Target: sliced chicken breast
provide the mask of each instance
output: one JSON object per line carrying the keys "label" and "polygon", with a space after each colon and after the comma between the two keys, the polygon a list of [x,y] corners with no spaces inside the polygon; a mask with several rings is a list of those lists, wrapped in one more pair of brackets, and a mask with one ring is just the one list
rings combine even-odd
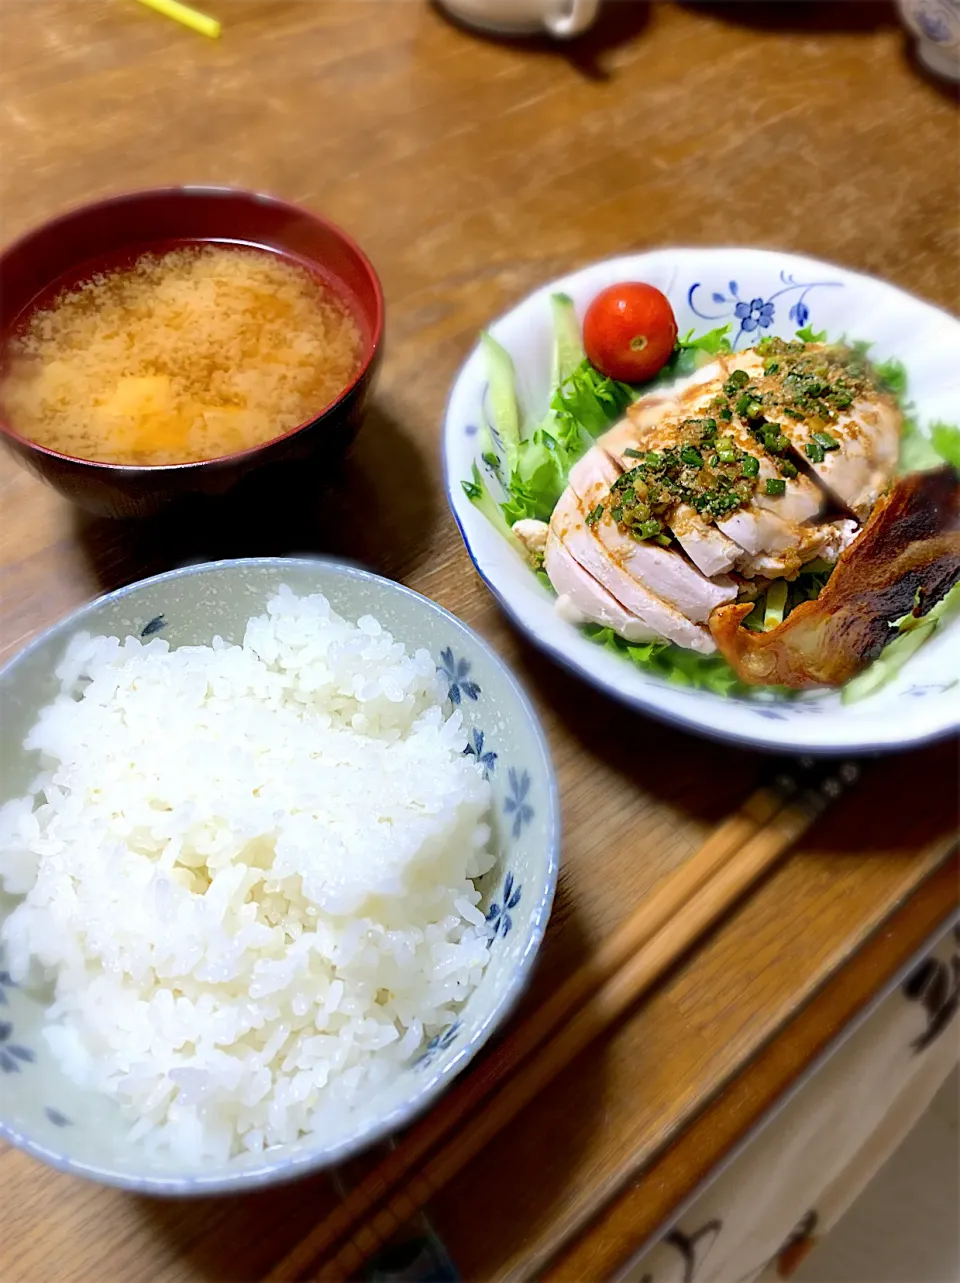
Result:
{"label": "sliced chicken breast", "polygon": [[[738,448],[758,458],[760,486],[753,500],[755,506],[768,510],[787,523],[797,523],[817,518],[825,508],[824,495],[815,483],[803,474],[791,479],[782,496],[770,496],[765,493],[764,483],[769,479],[778,479],[781,475],[775,463],[738,418],[722,426],[723,434],[731,437]],[[746,369],[748,373],[763,373],[763,362],[752,351],[716,361],[703,368],[677,399],[671,410],[679,419],[708,416],[718,388],[734,369]]]}
{"label": "sliced chicken breast", "polygon": [[[834,562],[859,533],[858,520],[822,520],[827,507],[838,502],[863,522],[897,470],[901,413],[853,349],[773,342],[756,351],[721,355],[679,386],[642,397],[571,470],[568,486],[551,517],[544,564],[561,597],[561,608],[608,626],[627,638],[662,638],[707,655],[715,649],[703,623],[737,597],[737,584],[726,572],[770,579],[793,576],[813,558]],[[669,547],[635,538],[613,518],[610,491],[620,477],[639,465],[636,503],[648,502],[662,530],[669,527],[676,541]],[[728,437],[757,463],[723,452],[722,437]],[[677,452],[642,466],[645,453]],[[762,438],[772,430],[781,435],[769,447]],[[701,421],[716,418],[717,432]]]}
{"label": "sliced chicken breast", "polygon": [[[796,521],[783,520],[776,512],[762,506],[756,497],[752,503],[715,524],[705,521],[688,505],[679,505],[668,519],[671,530],[695,564],[702,570],[707,565],[722,566],[724,570],[743,568],[765,553],[777,555],[794,546],[801,538]],[[635,419],[630,415],[600,438],[598,444],[626,470],[636,462],[624,452],[629,449],[661,450],[675,443],[678,423],[691,416],[688,409],[677,415],[675,404],[670,407],[669,417],[650,424],[644,434],[637,435]],[[769,476],[779,475],[768,461],[761,461],[761,471],[765,462]],[[814,492],[814,507],[820,508],[820,496]]]}
{"label": "sliced chicken breast", "polygon": [[593,622],[609,628],[628,641],[643,642],[655,640],[658,635],[629,612],[570,555],[552,531],[547,538],[544,556],[544,568],[558,595],[557,609],[560,614],[576,623]]}
{"label": "sliced chicken breast", "polygon": [[[694,623],[705,623],[713,609],[736,599],[738,586],[726,576],[715,580],[708,579],[678,551],[647,542],[639,542],[620,529],[607,510],[603,516],[593,527],[598,539],[615,563],[623,568],[664,601],[674,606]],[[580,501],[581,510],[587,514],[608,495],[620,472],[604,451],[594,446],[570,471],[569,484]]]}
{"label": "sliced chicken breast", "polygon": [[707,522],[689,504],[678,504],[670,517],[670,529],[687,556],[706,576],[717,576],[739,567],[745,555],[740,547],[714,525]]}
{"label": "sliced chicken breast", "polygon": [[[865,522],[896,471],[900,447],[901,416],[894,406],[883,401],[871,402],[859,400],[851,408],[851,412],[828,424],[826,429],[840,447],[824,452],[822,461],[808,460],[809,466],[831,495],[852,512],[861,522]],[[807,445],[812,439],[814,426],[804,421],[786,419],[783,429],[798,452],[805,454]]]}
{"label": "sliced chicken breast", "polygon": [[[687,506],[681,517],[679,530],[671,521],[671,529],[683,548],[702,571],[706,565],[726,564],[723,569],[739,568],[767,552],[778,555],[798,541],[797,524],[820,514],[824,506],[823,495],[809,478],[802,476],[790,481],[782,496],[767,496],[762,485],[751,502],[731,517],[714,525],[701,519]],[[629,409],[624,420],[601,437],[598,444],[625,469],[633,465],[627,449],[662,450],[676,443],[678,427],[687,418],[707,417],[711,403],[732,369],[744,367],[746,355],[710,363],[690,379],[675,398],[645,398]],[[732,436],[736,445],[758,459],[761,482],[781,476],[772,461],[740,423],[724,424],[723,434]],[[729,548],[705,533],[712,528],[731,541]],[[697,546],[707,540],[710,546],[702,552]]]}
{"label": "sliced chicken breast", "polygon": [[[709,576],[725,573],[736,567],[744,551],[713,525],[703,520],[691,506],[682,503],[673,512],[668,520],[669,527],[686,554],[700,571]],[[623,452],[629,449],[656,449],[667,437],[659,433],[659,418],[648,423],[646,431],[638,431],[638,422],[631,407],[626,418],[598,439],[598,445],[622,471],[628,471],[637,461]]]}
{"label": "sliced chicken breast", "polygon": [[[850,409],[823,423],[814,418],[796,418],[789,415],[777,416],[783,431],[800,457],[804,460],[831,496],[850,510],[861,522],[866,521],[878,499],[895,475],[899,456],[902,415],[890,397],[878,393],[855,400]],[[770,379],[765,375],[763,359],[753,350],[726,359],[728,370],[742,369],[762,387],[770,387]],[[810,457],[807,448],[818,430],[825,430],[837,443],[838,448],[825,451],[822,460]],[[810,355],[830,350],[823,345],[808,345]]]}
{"label": "sliced chicken breast", "polygon": [[551,519],[551,532],[558,538],[570,555],[630,612],[660,637],[684,647],[708,654],[714,652],[715,646],[709,633],[703,626],[694,623],[677,609],[656,595],[612,558],[593,529],[585,524],[585,513],[572,489],[568,488],[561,497]]}

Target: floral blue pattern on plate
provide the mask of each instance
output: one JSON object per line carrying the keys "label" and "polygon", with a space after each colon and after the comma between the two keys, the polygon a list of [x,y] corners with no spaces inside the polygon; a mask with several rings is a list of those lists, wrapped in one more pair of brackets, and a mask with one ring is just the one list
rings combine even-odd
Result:
{"label": "floral blue pattern on plate", "polygon": [[[936,632],[887,687],[856,703],[844,705],[837,691],[786,699],[766,695],[733,699],[673,684],[594,644],[555,612],[553,596],[530,572],[524,561],[465,495],[461,485],[479,459],[478,437],[466,430],[477,425],[488,381],[482,354],[476,348],[460,371],[447,405],[443,445],[448,498],[475,568],[510,617],[544,651],[602,691],[635,709],[697,733],[778,751],[826,753],[891,750],[941,737],[960,728],[960,619]],[[545,285],[487,327],[514,358],[522,400],[534,419],[549,404],[553,338],[549,295],[564,291],[581,313],[601,289],[622,280],[643,280],[662,289],[671,300],[680,331],[701,333],[728,322],[730,338],[742,349],[767,334],[791,337],[803,326],[873,342],[878,359],[896,356],[905,363],[920,425],[957,419],[960,402],[960,321],[889,284],[813,259],[760,249],[664,249],[598,263]],[[908,693],[917,688],[941,692],[937,697]]]}
{"label": "floral blue pattern on plate", "polygon": [[843,288],[843,283],[839,281],[798,282],[783,269],[780,274],[781,287],[763,297],[758,295],[751,298],[741,297],[738,281],[731,279],[727,285],[727,293],[715,288],[711,295],[712,304],[724,306],[719,312],[713,307],[708,313],[695,303],[695,298],[705,287],[699,282],[692,284],[687,291],[687,303],[696,317],[713,323],[731,320],[738,325],[729,337],[733,347],[753,345],[764,330],[770,330],[777,316],[778,300],[789,295],[793,300],[786,315],[794,330],[807,326],[811,321],[811,310],[806,300],[811,291],[823,288]]}

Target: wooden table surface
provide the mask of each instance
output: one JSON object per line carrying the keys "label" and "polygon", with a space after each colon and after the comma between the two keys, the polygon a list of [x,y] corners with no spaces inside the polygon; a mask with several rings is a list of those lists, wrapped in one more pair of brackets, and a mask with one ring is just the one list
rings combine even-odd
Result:
{"label": "wooden table surface", "polygon": [[[597,257],[667,244],[752,244],[810,253],[883,276],[955,312],[960,302],[957,214],[960,163],[955,96],[917,72],[889,5],[607,5],[594,33],[574,47],[495,43],[466,35],[418,0],[206,0],[225,23],[221,42],[206,42],[126,0],[6,0],[0,11],[0,214],[4,241],[69,205],[118,190],[176,182],[222,182],[266,189],[324,212],[356,235],[380,270],[388,303],[387,354],[375,403],[353,455],[332,490],[238,510],[227,502],[198,518],[125,526],[82,516],[5,458],[0,465],[0,657],[9,656],[40,628],[100,591],[191,560],[251,553],[335,552],[418,587],[479,629],[513,664],[542,714],[561,780],[565,833],[560,891],[530,1002],[551,987],[750,790],[768,766],[758,755],[708,744],[635,716],[625,737],[623,714],[540,656],[510,628],[472,570],[444,504],[438,429],[447,390],[479,327],[540,283]],[[575,1065],[433,1203],[430,1214],[468,1280],[531,1276],[551,1261],[567,1278],[601,1278],[618,1266],[774,1097],[956,907],[956,868],[942,868],[954,838],[957,753],[944,745],[870,766],[863,786],[604,1044]],[[0,1151],[0,1276],[8,1283],[254,1279],[277,1261],[330,1201],[327,1178],[236,1200],[154,1202],[69,1179],[9,1150]],[[346,519],[359,489],[377,498],[363,530]],[[830,975],[846,997],[807,1005]],[[901,905],[896,933],[877,931]]]}

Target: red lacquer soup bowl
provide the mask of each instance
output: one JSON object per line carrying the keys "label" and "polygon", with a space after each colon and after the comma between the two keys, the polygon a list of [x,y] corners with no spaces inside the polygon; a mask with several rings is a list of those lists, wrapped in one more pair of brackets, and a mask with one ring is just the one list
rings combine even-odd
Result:
{"label": "red lacquer soup bowl", "polygon": [[27,439],[0,415],[0,436],[21,462],[69,499],[100,515],[122,517],[150,515],[173,501],[195,496],[224,494],[252,470],[304,461],[336,461],[357,432],[380,357],[384,316],[383,292],[373,266],[358,245],[340,229],[320,216],[268,196],[227,188],[189,186],[134,193],[111,198],[71,211],[30,232],[0,254],[0,340],[5,341],[38,303],[112,265],[130,262],[147,250],[207,242],[243,245],[271,250],[307,269],[329,287],[353,315],[361,336],[360,365],[354,378],[329,405],[318,406],[309,420],[249,449],[212,459],[171,465],[143,466],[98,462],[62,453]]}

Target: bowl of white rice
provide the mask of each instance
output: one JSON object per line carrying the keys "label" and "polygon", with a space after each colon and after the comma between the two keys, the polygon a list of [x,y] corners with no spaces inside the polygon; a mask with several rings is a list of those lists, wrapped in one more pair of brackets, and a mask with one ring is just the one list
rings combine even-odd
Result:
{"label": "bowl of white rice", "polygon": [[87,605],[37,639],[0,674],[0,1138],[63,1170],[148,1194],[229,1193],[293,1178],[338,1162],[403,1127],[449,1085],[508,1014],[529,976],[550,913],[559,862],[559,806],[553,772],[536,716],[513,677],[483,641],[442,608],[401,586],[341,563],[282,557],[194,565],[132,585]]}

